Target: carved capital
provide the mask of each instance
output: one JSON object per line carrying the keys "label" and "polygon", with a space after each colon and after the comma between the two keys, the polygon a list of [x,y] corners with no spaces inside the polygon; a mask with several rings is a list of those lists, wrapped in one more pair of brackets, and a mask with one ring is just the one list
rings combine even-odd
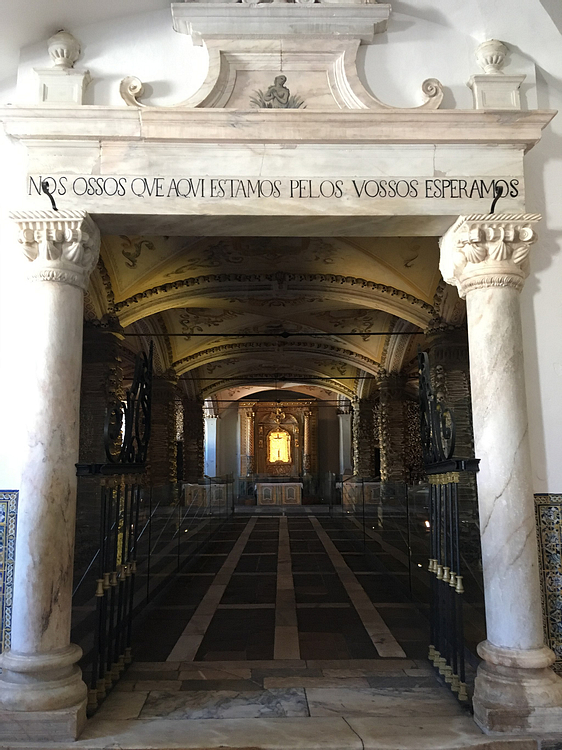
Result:
{"label": "carved capital", "polygon": [[540,214],[491,214],[481,215],[460,216],[457,220],[441,239],[440,269],[445,281],[458,288],[460,296],[464,298],[468,292],[475,289],[491,287],[511,287],[520,291],[529,272],[529,257],[531,245],[538,239],[533,226],[541,220]]}
{"label": "carved capital", "polygon": [[98,260],[100,243],[100,234],[97,226],[85,211],[71,211],[55,212],[37,211],[33,212],[11,213],[9,217],[17,223],[19,231],[19,241],[22,245],[24,254],[30,262],[29,276],[31,280],[60,282],[76,286],[85,291],[88,286],[90,276]]}

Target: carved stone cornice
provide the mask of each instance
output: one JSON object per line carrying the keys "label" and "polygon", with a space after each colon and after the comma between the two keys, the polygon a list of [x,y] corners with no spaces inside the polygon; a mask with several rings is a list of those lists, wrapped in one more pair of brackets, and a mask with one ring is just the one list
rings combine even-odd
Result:
{"label": "carved stone cornice", "polygon": [[538,239],[533,226],[541,220],[540,214],[499,214],[460,216],[441,239],[440,269],[445,281],[458,288],[460,296],[464,298],[467,293],[475,289],[494,287],[510,287],[520,291],[529,272],[529,257],[531,245]]}
{"label": "carved stone cornice", "polygon": [[100,244],[100,235],[97,226],[85,211],[64,211],[58,212],[37,211],[10,213],[10,217],[18,226],[18,240],[22,245],[25,256],[31,263],[28,274],[30,280],[51,281],[69,284],[86,291],[90,276],[98,261]]}

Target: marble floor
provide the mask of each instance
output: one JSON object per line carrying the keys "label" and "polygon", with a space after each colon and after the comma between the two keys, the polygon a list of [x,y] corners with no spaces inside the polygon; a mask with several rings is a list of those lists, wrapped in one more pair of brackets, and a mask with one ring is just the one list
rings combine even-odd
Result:
{"label": "marble floor", "polygon": [[[339,750],[375,748],[431,748],[494,747],[494,742],[480,733],[468,712],[436,678],[426,659],[429,623],[411,601],[399,577],[376,569],[364,554],[356,532],[337,519],[311,513],[295,516],[237,515],[224,524],[189,570],[180,575],[151,609],[135,635],[134,661],[99,709],[74,747],[130,749],[220,747],[243,748],[332,748]],[[507,741],[524,750],[535,748],[534,740],[519,738]]]}

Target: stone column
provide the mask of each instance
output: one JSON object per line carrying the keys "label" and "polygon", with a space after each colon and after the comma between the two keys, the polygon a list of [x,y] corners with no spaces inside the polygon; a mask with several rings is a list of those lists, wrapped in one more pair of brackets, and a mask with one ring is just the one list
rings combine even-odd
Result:
{"label": "stone column", "polygon": [[311,459],[311,419],[312,413],[307,409],[303,415],[303,474],[310,474],[312,466]]}
{"label": "stone column", "polygon": [[352,439],[351,420],[352,416],[350,407],[339,407],[338,411],[339,431],[339,469],[342,476],[352,474]]}
{"label": "stone column", "polygon": [[177,450],[176,411],[176,389],[177,379],[174,373],[168,373],[163,376],[153,377],[152,384],[151,415],[151,430],[148,453],[149,479],[153,487],[162,486],[168,487],[177,481],[177,469],[176,454]]}
{"label": "stone column", "polygon": [[244,441],[243,454],[245,457],[245,475],[250,476],[255,473],[256,469],[255,462],[255,413],[252,406],[243,412],[244,426]]}
{"label": "stone column", "polygon": [[204,476],[204,422],[203,405],[200,399],[195,399],[183,398],[184,420],[184,479],[188,482],[196,482]]}
{"label": "stone column", "polygon": [[536,241],[534,226],[541,216],[501,214],[460,217],[442,239],[440,268],[446,282],[456,285],[467,304],[475,452],[480,461],[480,471],[477,475],[487,630],[487,640],[478,645],[482,660],[475,683],[474,718],[485,731],[514,732],[562,732],[562,680],[547,667],[554,662],[554,654],[544,645],[525,392],[519,295],[529,271],[530,246]]}
{"label": "stone column", "polygon": [[399,500],[405,498],[406,467],[405,463],[407,422],[404,387],[404,378],[398,375],[388,375],[379,382],[380,396],[379,439],[381,462],[381,502]]}
{"label": "stone column", "polygon": [[0,738],[27,740],[67,740],[76,738],[85,723],[86,688],[77,665],[82,649],[70,643],[71,605],[76,503],[76,464],[78,460],[80,389],[84,293],[99,253],[99,232],[87,213],[78,211],[42,212],[12,215],[19,227],[19,240],[29,261],[29,277],[33,281],[34,333],[32,345],[28,347],[29,380],[25,410],[28,436],[20,491],[13,606],[11,649],[1,656],[0,695]]}

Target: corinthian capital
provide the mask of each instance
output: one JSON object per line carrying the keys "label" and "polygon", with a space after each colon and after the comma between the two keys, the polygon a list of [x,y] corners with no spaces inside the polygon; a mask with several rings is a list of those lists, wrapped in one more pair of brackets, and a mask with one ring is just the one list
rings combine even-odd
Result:
{"label": "corinthian capital", "polygon": [[70,284],[86,290],[90,275],[96,265],[99,255],[100,237],[98,228],[89,215],[82,211],[67,211],[55,212],[37,211],[10,214],[10,218],[16,222],[19,230],[19,241],[22,245],[24,254],[31,263],[29,270],[29,278],[33,280],[58,282]]}
{"label": "corinthian capital", "polygon": [[441,239],[440,270],[446,282],[457,287],[461,297],[465,297],[468,292],[474,289],[494,286],[515,288],[520,291],[529,272],[529,257],[531,245],[538,239],[533,226],[541,220],[540,214],[491,214],[481,215],[460,216],[457,220]]}

